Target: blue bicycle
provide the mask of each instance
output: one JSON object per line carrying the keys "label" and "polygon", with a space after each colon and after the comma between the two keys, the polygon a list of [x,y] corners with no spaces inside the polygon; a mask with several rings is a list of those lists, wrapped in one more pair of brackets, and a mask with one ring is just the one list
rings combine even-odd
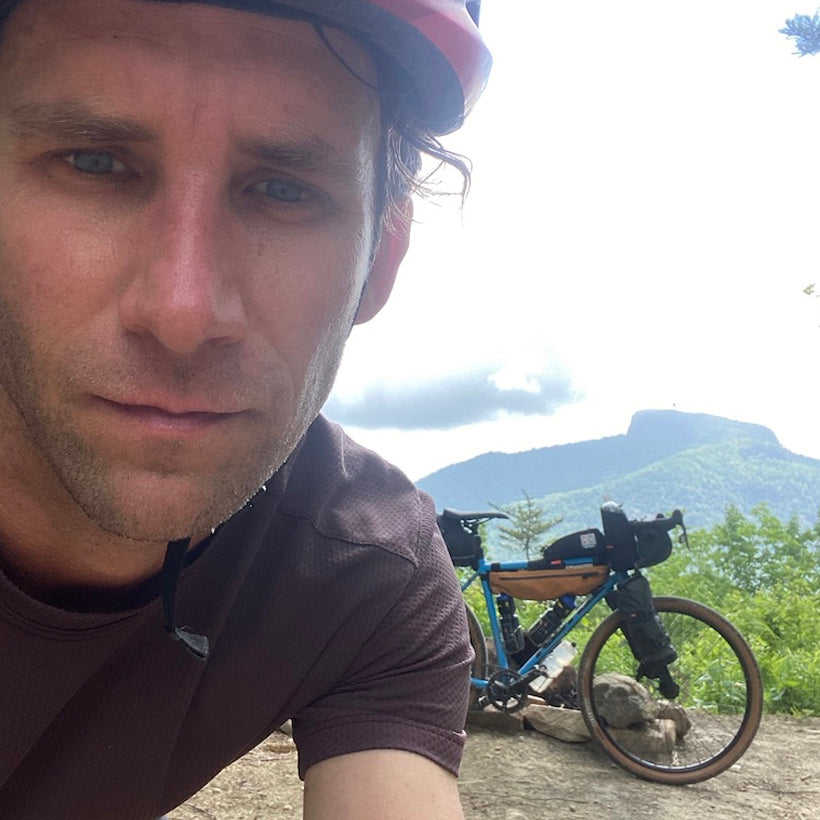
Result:
{"label": "blue bicycle", "polygon": [[[437,519],[455,566],[473,569],[462,582],[462,592],[478,581],[482,589],[495,657],[491,665],[487,641],[475,612],[467,605],[470,639],[476,655],[472,671],[473,707],[513,711],[537,696],[548,703],[556,697],[563,669],[571,664],[579,645],[583,645],[577,670],[576,700],[592,739],[621,767],[646,780],[678,785],[702,781],[725,771],[744,754],[759,727],[764,694],[759,669],[750,647],[736,628],[717,612],[695,601],[674,597],[654,597],[642,569],[667,560],[673,548],[670,532],[679,526],[688,545],[681,512],[645,521],[629,521],[620,506],[608,501],[601,509],[602,529],[589,529],[564,536],[545,548],[541,560],[492,562],[484,558],[479,529],[482,522],[507,516],[497,511],[470,513],[444,509]],[[515,599],[550,602],[544,612],[525,629],[518,621]],[[592,631],[585,620],[601,601],[612,611]]]}

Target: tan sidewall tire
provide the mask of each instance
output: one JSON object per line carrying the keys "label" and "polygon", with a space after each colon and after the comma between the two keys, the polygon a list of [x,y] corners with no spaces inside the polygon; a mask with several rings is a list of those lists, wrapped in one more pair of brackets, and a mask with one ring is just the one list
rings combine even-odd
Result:
{"label": "tan sidewall tire", "polygon": [[612,739],[599,722],[593,707],[592,690],[595,666],[598,656],[606,642],[621,625],[623,617],[615,611],[603,621],[591,636],[584,650],[579,667],[579,698],[582,714],[592,737],[614,762],[631,773],[646,780],[673,785],[683,785],[702,781],[721,773],[735,763],[748,748],[760,724],[763,704],[763,691],[759,668],[749,645],[733,625],[719,614],[705,605],[687,599],[661,596],[652,599],[657,613],[670,612],[677,613],[697,619],[721,635],[735,653],[746,678],[748,704],[745,715],[738,731],[730,742],[713,758],[699,765],[681,769],[655,768],[651,763],[638,760],[630,756]]}

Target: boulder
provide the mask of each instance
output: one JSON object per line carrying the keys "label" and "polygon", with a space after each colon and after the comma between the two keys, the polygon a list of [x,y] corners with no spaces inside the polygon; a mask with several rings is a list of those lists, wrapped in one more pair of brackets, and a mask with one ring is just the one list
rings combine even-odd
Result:
{"label": "boulder", "polygon": [[605,718],[610,727],[625,728],[629,726],[654,720],[657,716],[658,706],[644,686],[628,676],[615,673],[607,673],[596,677],[593,683],[593,694],[599,715]]}
{"label": "boulder", "polygon": [[632,728],[610,728],[611,735],[626,749],[631,750],[637,754],[668,765],[672,763],[672,755],[677,743],[677,733],[675,721],[667,719],[654,720]]}
{"label": "boulder", "polygon": [[678,704],[661,700],[657,714],[658,719],[667,720],[671,720],[674,722],[678,739],[684,737],[691,728],[692,724],[691,720],[686,713],[685,709]]}
{"label": "boulder", "polygon": [[590,741],[590,736],[582,716],[578,710],[541,705],[528,705],[522,711],[524,728],[531,729],[566,742],[576,743]]}
{"label": "boulder", "polygon": [[489,706],[481,711],[474,710],[467,713],[466,724],[489,730],[511,732],[519,732],[523,728],[521,711],[511,712],[503,712]]}

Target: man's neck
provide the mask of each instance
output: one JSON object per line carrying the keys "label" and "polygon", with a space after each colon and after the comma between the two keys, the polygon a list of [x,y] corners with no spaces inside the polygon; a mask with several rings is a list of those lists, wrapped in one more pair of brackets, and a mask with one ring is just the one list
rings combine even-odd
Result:
{"label": "man's neck", "polygon": [[50,539],[48,535],[31,531],[21,533],[3,514],[4,505],[0,502],[0,567],[13,583],[29,595],[47,604],[78,611],[109,611],[130,608],[155,595],[165,553],[165,544],[123,543],[113,537],[107,545],[86,541],[82,550],[77,548],[78,541],[59,536]]}
{"label": "man's neck", "polygon": [[43,474],[15,458],[15,448],[0,434],[0,452],[4,457],[0,463],[0,567],[13,582],[31,596],[48,603],[72,600],[82,609],[81,601],[90,599],[96,591],[100,598],[128,597],[131,592],[141,589],[161,572],[166,543],[136,541],[116,536],[103,531],[75,505],[57,480],[34,482],[21,477]]}

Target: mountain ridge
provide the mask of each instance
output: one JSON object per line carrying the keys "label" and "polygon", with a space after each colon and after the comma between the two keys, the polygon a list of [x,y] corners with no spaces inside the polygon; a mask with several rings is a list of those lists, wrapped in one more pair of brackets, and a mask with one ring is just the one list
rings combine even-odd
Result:
{"label": "mountain ridge", "polygon": [[721,520],[729,503],[747,512],[758,503],[767,503],[779,517],[788,518],[795,513],[805,526],[814,524],[820,504],[820,461],[795,454],[783,448],[773,431],[765,426],[708,415],[669,410],[641,410],[634,414],[626,434],[514,453],[487,453],[431,473],[416,483],[434,497],[438,508],[482,509],[491,504],[506,504],[519,500],[524,492],[542,502],[549,515],[565,515],[560,531],[597,525],[598,505],[607,498],[623,502],[629,515],[652,514],[678,507],[684,508],[691,526],[708,526]]}

